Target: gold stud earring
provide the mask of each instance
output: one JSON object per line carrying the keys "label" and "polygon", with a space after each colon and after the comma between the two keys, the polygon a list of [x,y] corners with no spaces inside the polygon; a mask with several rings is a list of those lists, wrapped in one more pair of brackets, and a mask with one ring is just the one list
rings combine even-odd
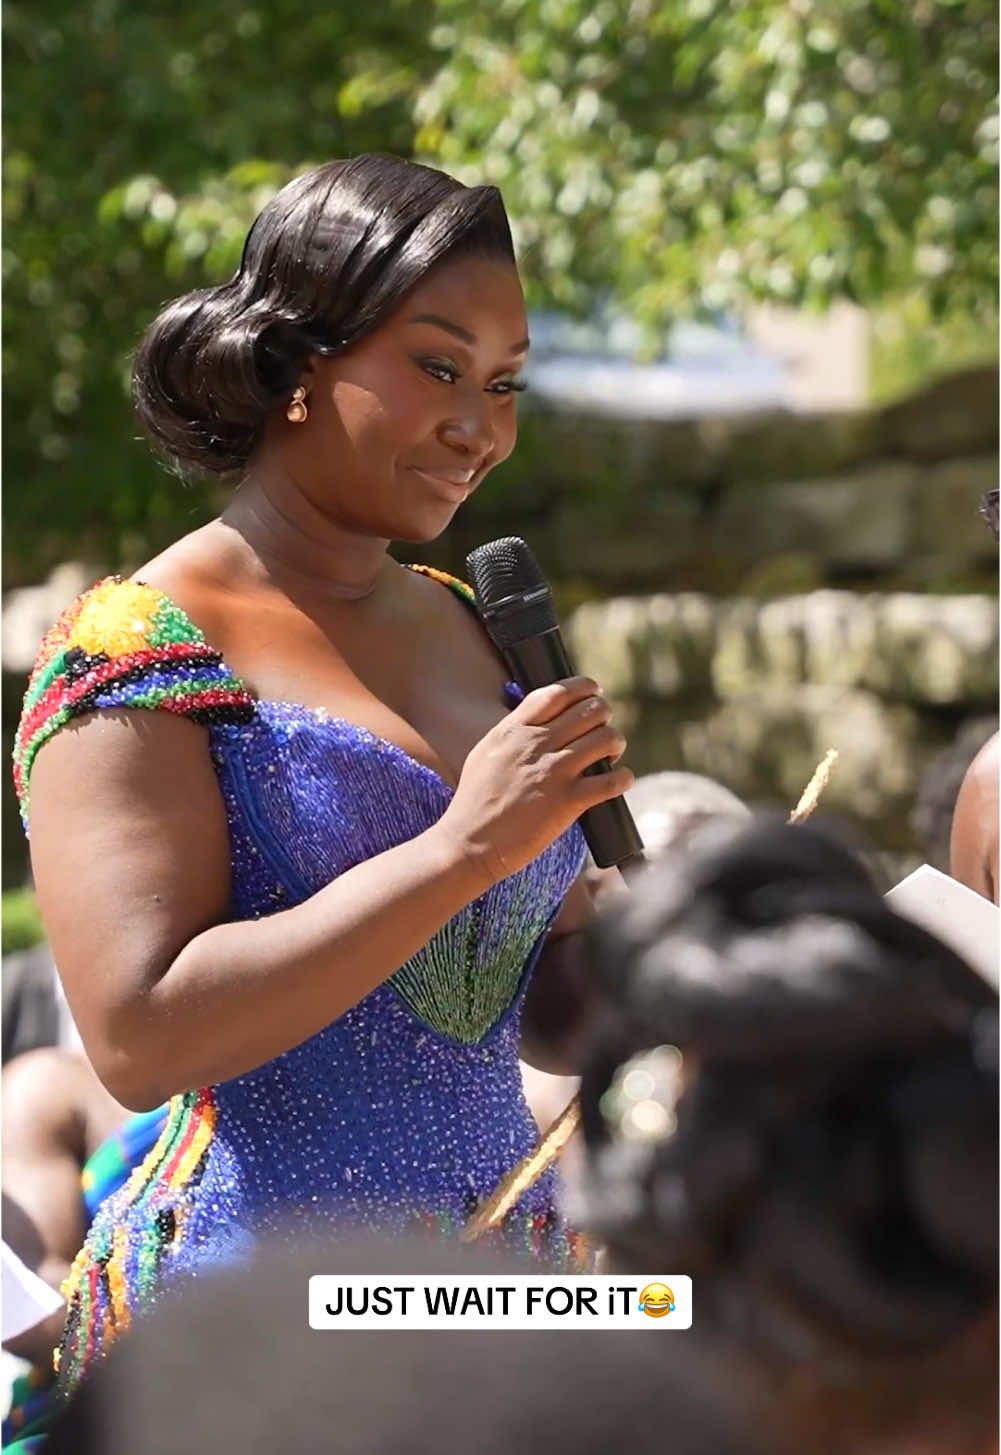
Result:
{"label": "gold stud earring", "polygon": [[306,394],[305,387],[300,385],[294,391],[292,397],[286,409],[286,417],[291,423],[299,424],[304,423],[308,416],[308,409],[305,402]]}

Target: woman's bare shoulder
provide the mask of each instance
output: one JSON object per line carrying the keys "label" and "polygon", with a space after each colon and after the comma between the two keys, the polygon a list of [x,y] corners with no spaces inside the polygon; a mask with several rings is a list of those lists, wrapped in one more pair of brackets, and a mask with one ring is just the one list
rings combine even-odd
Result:
{"label": "woman's bare shoulder", "polygon": [[219,521],[213,521],[174,542],[135,571],[130,579],[160,591],[184,611],[210,636],[212,626],[225,622],[227,600],[238,599],[244,589],[245,564],[228,533]]}

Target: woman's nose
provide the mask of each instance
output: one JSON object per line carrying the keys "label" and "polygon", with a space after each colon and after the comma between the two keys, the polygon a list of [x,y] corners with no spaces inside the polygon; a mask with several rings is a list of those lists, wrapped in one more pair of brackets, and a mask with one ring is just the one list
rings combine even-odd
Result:
{"label": "woman's nose", "polygon": [[494,444],[492,423],[488,401],[480,397],[474,399],[470,396],[463,400],[460,409],[443,422],[439,430],[440,438],[451,447],[469,455],[486,456]]}

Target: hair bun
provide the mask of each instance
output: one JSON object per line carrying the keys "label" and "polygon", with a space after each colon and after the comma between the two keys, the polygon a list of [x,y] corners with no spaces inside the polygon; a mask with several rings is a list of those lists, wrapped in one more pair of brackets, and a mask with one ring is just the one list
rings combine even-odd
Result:
{"label": "hair bun", "polygon": [[221,475],[244,469],[261,436],[268,416],[293,386],[310,347],[304,335],[261,310],[246,307],[237,288],[233,283],[194,291],[169,304],[150,327],[137,353],[133,377],[133,402],[144,432],[177,467]]}

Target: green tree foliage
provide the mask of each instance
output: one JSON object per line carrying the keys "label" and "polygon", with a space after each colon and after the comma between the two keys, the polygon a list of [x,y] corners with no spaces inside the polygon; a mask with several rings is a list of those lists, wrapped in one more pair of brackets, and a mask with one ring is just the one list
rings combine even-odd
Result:
{"label": "green tree foliage", "polygon": [[66,541],[105,563],[140,555],[206,516],[214,504],[207,488],[182,488],[135,443],[127,399],[128,354],[162,299],[233,270],[248,221],[282,181],[312,161],[378,147],[436,162],[467,178],[497,181],[512,208],[532,299],[583,309],[595,293],[611,291],[649,322],[681,312],[738,308],[751,296],[819,306],[835,295],[869,302],[920,296],[932,314],[995,307],[997,12],[987,0],[508,0],[486,7],[469,0],[380,0],[372,6],[305,7],[282,0],[255,9],[238,0],[204,6],[164,0],[52,0],[41,9],[11,0],[4,12],[7,46],[5,210],[6,581],[32,578],[66,551]]}
{"label": "green tree foliage", "polygon": [[418,101],[418,147],[456,169],[490,176],[510,199],[532,274],[546,293],[574,306],[610,280],[642,316],[738,307],[750,297],[822,305],[835,295],[866,302],[919,289],[938,310],[993,299],[996,285],[997,33],[994,5],[936,0],[679,0],[501,0],[500,7],[473,12],[465,0],[440,0],[431,42],[442,49],[444,65]]}
{"label": "green tree foliage", "polygon": [[4,892],[0,901],[0,949],[3,955],[30,948],[44,940],[45,934],[33,892],[27,888]]}
{"label": "green tree foliage", "polygon": [[210,515],[214,501],[207,487],[184,487],[155,463],[137,435],[128,400],[129,357],[145,326],[166,298],[233,271],[249,221],[280,184],[312,161],[372,149],[412,151],[412,96],[438,65],[410,0],[379,0],[375,5],[306,7],[284,0],[254,8],[241,0],[219,0],[209,7],[186,0],[50,0],[42,7],[12,0],[3,13],[6,43],[5,282],[5,582],[31,580],[70,551],[108,565],[139,558]]}

